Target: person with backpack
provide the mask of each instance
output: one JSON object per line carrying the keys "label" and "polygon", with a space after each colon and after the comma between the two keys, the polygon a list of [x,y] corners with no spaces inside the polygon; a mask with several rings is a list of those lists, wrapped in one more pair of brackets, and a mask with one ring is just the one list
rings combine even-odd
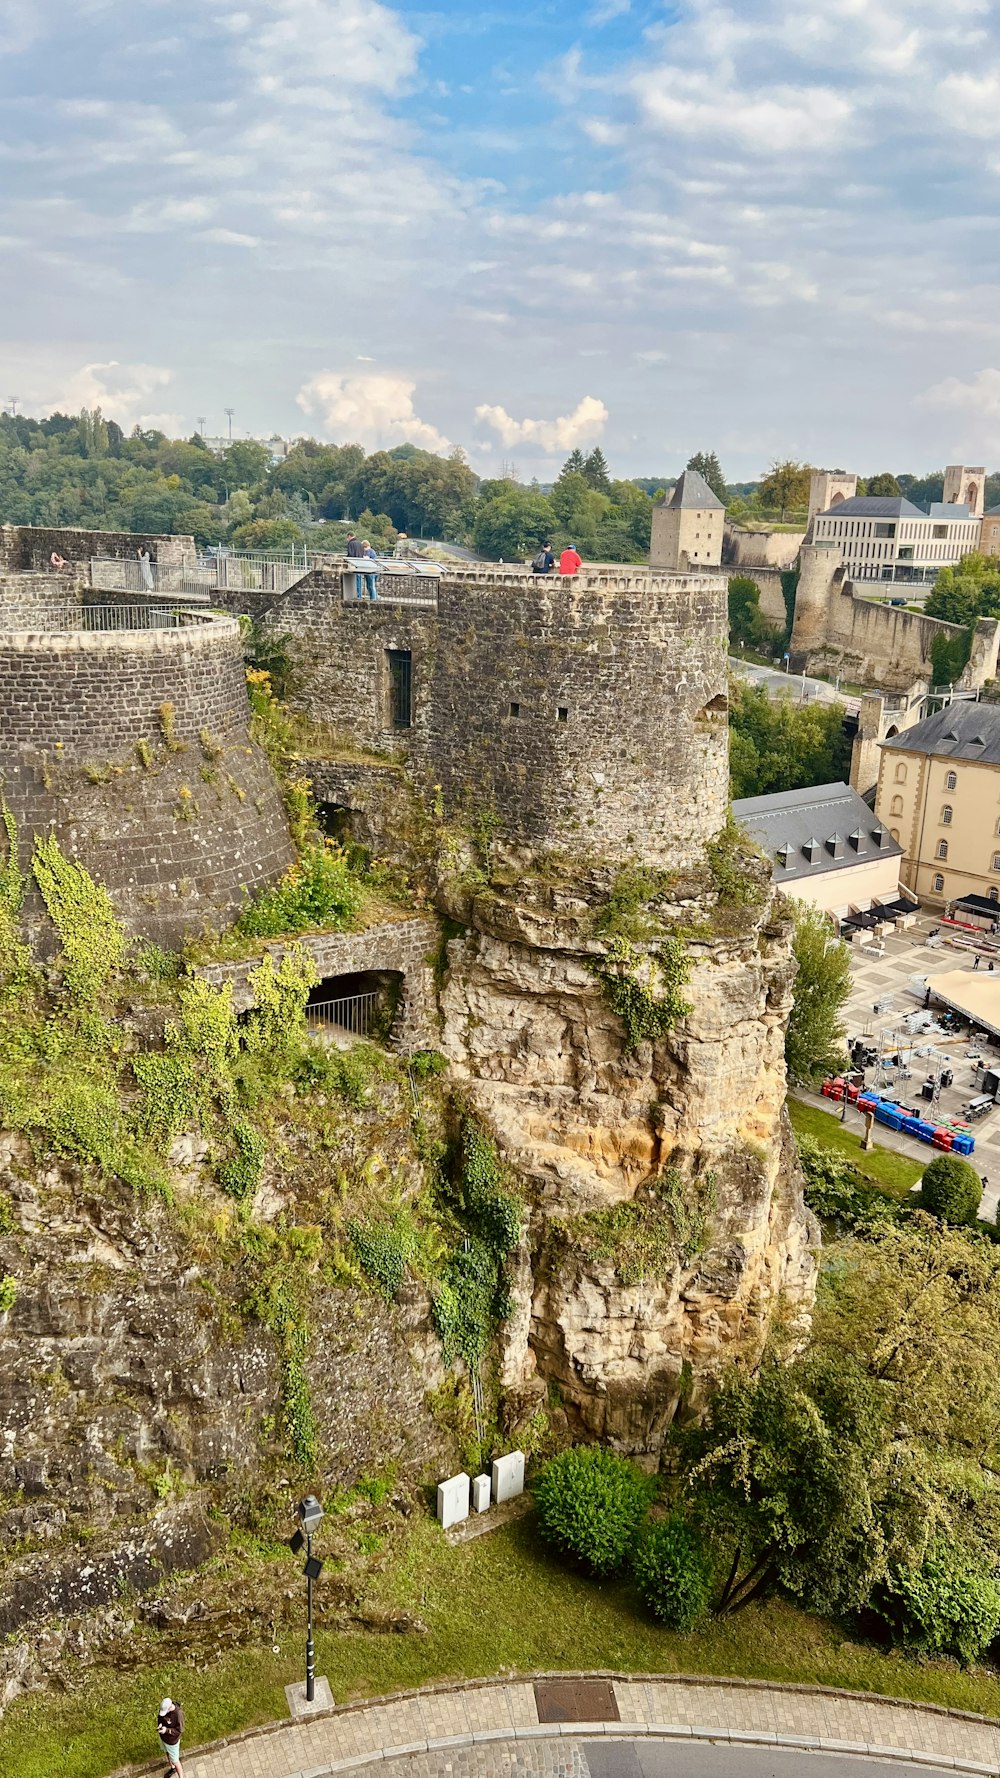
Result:
{"label": "person with backpack", "polygon": [[547,574],[552,572],[555,562],[554,554],[549,543],[544,543],[531,563],[531,573],[536,574]]}
{"label": "person with backpack", "polygon": [[559,565],[559,573],[563,576],[571,576],[576,574],[582,565],[582,558],[572,543],[567,545],[561,553]]}
{"label": "person with backpack", "polygon": [[183,1778],[181,1763],[180,1746],[184,1723],[182,1707],[168,1696],[162,1700],[159,1710],[157,1722],[157,1730],[161,1747],[169,1762],[169,1770],[167,1778]]}

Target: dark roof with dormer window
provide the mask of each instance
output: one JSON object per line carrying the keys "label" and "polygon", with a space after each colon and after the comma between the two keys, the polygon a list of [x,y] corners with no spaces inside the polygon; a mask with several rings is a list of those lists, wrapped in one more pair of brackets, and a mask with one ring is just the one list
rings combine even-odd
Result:
{"label": "dark roof with dormer window", "polygon": [[1000,706],[981,702],[958,700],[882,744],[892,751],[898,750],[941,757],[1000,764]]}
{"label": "dark roof with dormer window", "polygon": [[902,850],[859,794],[842,781],[832,784],[738,800],[733,805],[733,816],[769,856],[777,885],[841,870],[886,856],[902,857]]}

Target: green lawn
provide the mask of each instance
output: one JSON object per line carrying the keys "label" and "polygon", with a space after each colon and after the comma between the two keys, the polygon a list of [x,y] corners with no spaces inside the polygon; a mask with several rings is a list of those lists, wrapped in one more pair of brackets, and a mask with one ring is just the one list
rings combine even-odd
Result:
{"label": "green lawn", "polygon": [[[775,1601],[689,1636],[663,1631],[642,1616],[628,1584],[597,1584],[558,1567],[540,1544],[530,1517],[457,1549],[449,1549],[432,1520],[414,1522],[380,1599],[406,1606],[427,1625],[427,1634],[318,1633],[317,1670],[329,1677],[337,1702],[448,1678],[560,1668],[705,1673],[818,1683],[920,1699],[1000,1716],[1000,1677],[988,1670],[966,1673],[948,1663],[919,1662],[852,1641],[843,1628]],[[199,1672],[180,1663],[160,1665],[153,1635],[136,1640],[133,1672],[93,1669],[65,1675],[75,1688],[68,1694],[32,1695],[12,1705],[0,1731],[1,1778],[102,1778],[116,1766],[156,1754],[150,1729],[162,1694],[178,1695],[186,1709],[191,1747],[230,1731],[286,1716],[283,1684],[302,1675],[302,1638],[282,1636],[278,1654],[269,1646],[222,1653]]]}
{"label": "green lawn", "polygon": [[842,1124],[838,1115],[829,1114],[790,1096],[787,1102],[793,1129],[797,1135],[805,1135],[849,1158],[863,1175],[900,1197],[905,1197],[921,1175],[934,1152],[929,1149],[927,1161],[920,1161],[882,1146],[865,1153],[862,1144],[863,1132],[859,1132],[861,1114],[853,1110],[848,1110],[848,1123]]}

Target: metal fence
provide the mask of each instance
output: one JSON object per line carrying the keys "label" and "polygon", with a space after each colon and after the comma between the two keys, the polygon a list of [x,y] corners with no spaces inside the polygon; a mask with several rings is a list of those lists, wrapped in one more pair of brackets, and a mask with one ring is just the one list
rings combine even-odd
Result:
{"label": "metal fence", "polygon": [[380,996],[376,990],[339,999],[309,1003],[306,1008],[306,1024],[309,1031],[318,1032],[334,1027],[354,1035],[363,1037],[369,1035]]}
{"label": "metal fence", "polygon": [[215,590],[284,592],[308,571],[307,561],[293,558],[272,558],[256,552],[229,552],[204,557],[197,563],[185,564],[142,562],[135,558],[110,559],[92,558],[89,565],[91,586],[96,590],[142,593],[167,593],[179,596],[205,596]]}
{"label": "metal fence", "polygon": [[358,600],[358,585],[362,602],[371,602],[365,577],[370,576],[375,582],[376,601],[393,605],[417,607],[437,611],[438,605],[439,575],[415,572],[408,564],[371,563],[360,557],[356,568],[343,569],[343,603],[353,603]]}
{"label": "metal fence", "polygon": [[109,604],[94,604],[62,607],[0,607],[0,631],[13,632],[54,633],[75,631],[108,633],[198,627],[216,621],[211,614],[198,610],[153,605]]}

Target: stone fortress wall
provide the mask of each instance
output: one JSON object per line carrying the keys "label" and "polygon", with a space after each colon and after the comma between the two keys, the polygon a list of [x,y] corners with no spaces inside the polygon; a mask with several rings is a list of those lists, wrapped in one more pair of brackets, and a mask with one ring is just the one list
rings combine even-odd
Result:
{"label": "stone fortress wall", "polygon": [[[790,654],[792,671],[837,670],[842,676],[892,691],[906,691],[916,679],[932,680],[932,644],[938,635],[956,639],[964,634],[963,628],[862,596],[845,577],[838,544],[821,542],[802,544]],[[976,628],[970,659],[959,684],[975,688],[996,675],[1000,646],[1000,622],[981,619]]]}
{"label": "stone fortress wall", "polygon": [[[106,886],[129,929],[170,944],[209,921],[229,920],[241,904],[242,891],[275,880],[294,858],[279,786],[263,754],[249,739],[249,714],[239,626],[232,617],[188,617],[177,628],[83,629],[81,592],[70,575],[0,572],[0,775],[4,799],[17,824],[23,869],[34,836],[51,833]],[[105,553],[105,534],[76,533],[83,553]],[[41,905],[28,899],[28,926],[41,927]],[[21,535],[22,561],[40,553]]]}
{"label": "stone fortress wall", "polygon": [[184,534],[168,536],[88,530],[72,527],[35,527],[4,525],[0,527],[0,572],[24,573],[34,570],[49,570],[51,553],[55,553],[71,564],[81,564],[95,557],[106,559],[136,559],[140,550],[148,551],[152,562],[172,566],[193,564],[197,559],[197,550],[193,537]]}
{"label": "stone fortress wall", "polygon": [[[440,580],[436,609],[343,600],[340,570],[317,570],[259,611],[265,627],[290,637],[296,672],[293,699],[313,717],[371,748],[406,758],[418,778],[442,798],[446,813],[485,821],[510,845],[538,852],[552,847],[681,867],[695,860],[724,823],[727,797],[726,584],[723,574],[659,575],[643,568],[586,570],[572,579],[540,579],[519,568],[465,568]],[[391,704],[392,653],[410,655],[412,726],[394,728]]]}

